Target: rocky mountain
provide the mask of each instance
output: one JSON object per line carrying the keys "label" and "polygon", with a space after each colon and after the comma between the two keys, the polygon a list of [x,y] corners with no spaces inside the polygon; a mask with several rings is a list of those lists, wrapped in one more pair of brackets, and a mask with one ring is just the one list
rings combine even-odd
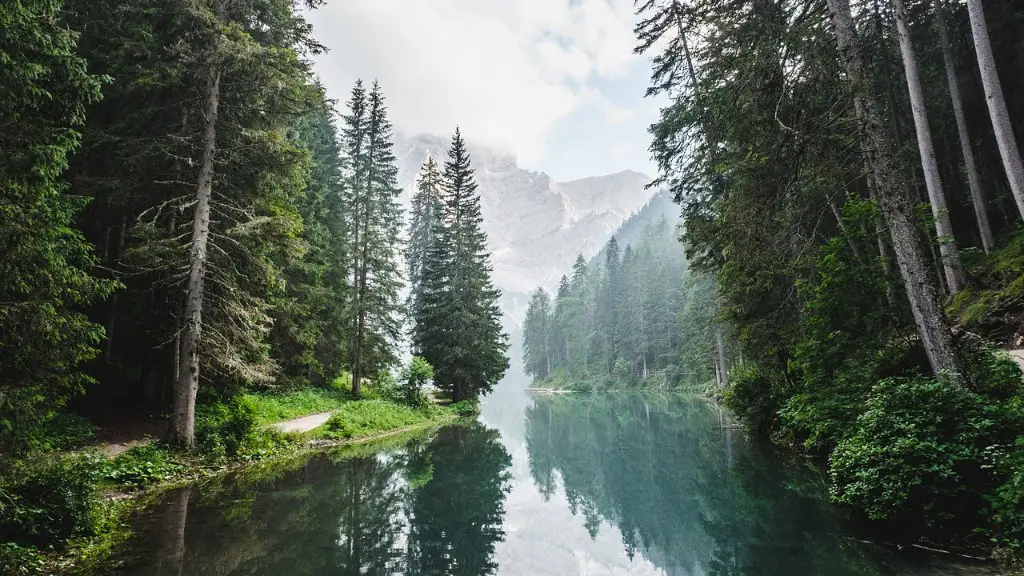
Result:
{"label": "rocky mountain", "polygon": [[[647,203],[653,193],[643,188],[651,179],[642,173],[631,171],[567,182],[556,182],[549,175],[520,168],[514,155],[469,142],[469,149],[481,195],[481,207],[492,256],[495,283],[504,293],[503,309],[515,318],[525,309],[529,293],[538,285],[551,287],[569,270],[576,255],[581,253],[588,258],[596,254],[623,222]],[[446,159],[450,139],[428,135],[408,136],[396,133],[395,152],[398,162],[400,183],[404,190],[403,201],[408,206],[419,170],[428,153],[440,162]]]}

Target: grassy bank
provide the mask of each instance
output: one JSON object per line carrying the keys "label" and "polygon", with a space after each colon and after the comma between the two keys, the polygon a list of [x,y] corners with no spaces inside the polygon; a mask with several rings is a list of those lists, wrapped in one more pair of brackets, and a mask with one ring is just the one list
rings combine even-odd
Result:
{"label": "grassy bank", "polygon": [[[1,575],[72,574],[96,574],[108,559],[128,538],[130,516],[157,498],[166,489],[255,465],[263,466],[329,447],[365,443],[433,428],[475,413],[475,405],[468,403],[444,406],[427,403],[412,407],[376,397],[355,400],[344,390],[319,391],[306,390],[276,395],[243,394],[230,402],[203,406],[197,417],[197,451],[186,454],[174,452],[161,444],[138,445],[110,459],[93,449],[62,452],[49,452],[19,462],[0,482],[0,571]],[[327,424],[303,433],[286,434],[277,431],[273,423],[321,412],[334,412]]]}

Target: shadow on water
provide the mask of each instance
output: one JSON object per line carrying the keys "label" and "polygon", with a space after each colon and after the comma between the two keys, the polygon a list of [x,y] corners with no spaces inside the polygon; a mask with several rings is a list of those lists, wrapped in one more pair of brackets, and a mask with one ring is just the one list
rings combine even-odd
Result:
{"label": "shadow on water", "polygon": [[197,487],[185,488],[172,492],[138,520],[136,541],[122,574],[162,576],[260,574],[272,575],[403,574],[490,574],[495,571],[494,546],[503,537],[502,524],[510,458],[493,430],[474,423],[443,428],[430,438],[414,441],[402,448],[369,455],[317,456],[297,468],[241,474]]}

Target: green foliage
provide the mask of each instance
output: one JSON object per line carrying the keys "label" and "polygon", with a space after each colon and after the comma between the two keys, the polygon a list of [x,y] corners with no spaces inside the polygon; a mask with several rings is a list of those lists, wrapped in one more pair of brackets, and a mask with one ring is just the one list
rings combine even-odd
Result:
{"label": "green foliage", "polygon": [[76,49],[78,37],[65,24],[61,1],[28,0],[2,3],[0,10],[0,83],[6,92],[0,101],[0,227],[5,236],[0,273],[0,393],[0,453],[25,453],[35,443],[39,424],[46,422],[71,398],[80,395],[93,380],[82,373],[78,366],[96,356],[104,330],[81,313],[85,307],[110,294],[119,284],[90,276],[95,262],[91,246],[72,223],[85,202],[67,194],[62,177],[68,165],[68,155],[79,148],[87,106],[99,98],[100,78],[88,73],[86,63]]}
{"label": "green foliage", "polygon": [[479,400],[470,398],[452,404],[447,408],[452,412],[461,417],[476,416],[480,411]]}
{"label": "green foliage", "polygon": [[97,492],[102,469],[100,456],[87,453],[45,458],[25,465],[11,477],[0,479],[0,542],[13,543],[24,546],[53,547],[61,550],[69,539],[91,536],[96,533],[101,517],[101,502]]}
{"label": "green foliage", "polygon": [[403,370],[400,379],[399,387],[401,402],[408,406],[419,407],[427,404],[423,392],[424,387],[434,379],[434,372],[432,366],[422,357],[414,356]]}
{"label": "green foliage", "polygon": [[833,497],[838,502],[856,505],[874,519],[897,519],[921,529],[944,536],[961,534],[965,526],[983,526],[988,524],[987,499],[999,486],[1007,470],[1003,461],[1015,447],[1016,438],[1024,423],[1024,414],[1019,409],[1019,401],[1007,404],[941,380],[920,377],[885,379],[875,386],[855,427],[837,446],[828,461]]}
{"label": "green foliage", "polygon": [[217,402],[197,406],[195,431],[196,437],[196,448],[203,456],[213,460],[218,460],[236,455],[242,443],[252,432],[258,423],[256,409],[244,398],[237,398],[227,403]]}
{"label": "green foliage", "polygon": [[771,432],[778,423],[778,413],[783,401],[783,391],[786,386],[784,375],[767,371],[756,366],[739,366],[732,371],[730,386],[726,391],[724,397],[725,404],[749,429],[758,434],[765,435]]}
{"label": "green foliage", "polygon": [[34,448],[39,451],[44,452],[74,449],[81,447],[93,439],[98,429],[86,418],[72,412],[63,411],[55,414],[42,424]]}
{"label": "green foliage", "polygon": [[508,369],[507,336],[502,331],[498,302],[501,292],[494,288],[491,276],[492,267],[485,234],[481,229],[482,221],[480,196],[465,143],[458,128],[452,140],[442,178],[440,225],[426,250],[419,273],[419,285],[412,288],[417,297],[413,320],[412,344],[415,352],[425,358],[433,368],[437,387],[451,395],[455,402],[489,393]]}
{"label": "green foliage", "polygon": [[973,329],[994,333],[999,336],[1006,336],[1006,318],[1024,315],[1024,301],[1020,298],[1024,291],[1024,227],[1010,236],[1008,241],[990,254],[969,253],[964,260],[973,283],[954,297],[948,307],[949,314],[963,324]]}
{"label": "green foliage", "polygon": [[611,238],[597,261],[588,265],[581,256],[577,258],[571,278],[563,275],[554,302],[543,289],[538,289],[531,298],[523,326],[524,365],[529,375],[546,386],[578,390],[628,386],[666,388],[707,381],[715,371],[715,309],[713,284],[706,276],[690,275],[682,249],[675,243],[675,229],[663,217],[641,229],[636,246],[628,245],[620,255],[617,239]]}
{"label": "green foliage", "polygon": [[358,438],[427,422],[428,418],[424,412],[382,400],[361,400],[348,403],[335,413],[325,425],[323,436],[330,438],[345,439]]}
{"label": "green foliage", "polygon": [[152,444],[131,448],[105,464],[103,468],[102,479],[121,489],[130,490],[140,490],[152,485],[167,481],[184,472],[186,468],[175,459],[174,455],[162,446]]}

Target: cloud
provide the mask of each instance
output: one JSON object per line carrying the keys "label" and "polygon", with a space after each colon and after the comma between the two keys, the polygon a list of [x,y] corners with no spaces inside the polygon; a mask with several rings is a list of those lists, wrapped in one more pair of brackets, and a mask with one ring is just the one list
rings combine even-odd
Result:
{"label": "cloud", "polygon": [[[542,156],[554,125],[589,101],[594,80],[622,77],[634,61],[632,0],[346,0],[329,3],[309,15],[317,37],[330,51],[317,59],[317,69],[331,96],[343,101],[356,78],[381,81],[394,124],[404,131],[449,134],[458,123],[468,138],[512,150],[528,163]],[[606,113],[609,121],[628,121],[626,109]]]}

